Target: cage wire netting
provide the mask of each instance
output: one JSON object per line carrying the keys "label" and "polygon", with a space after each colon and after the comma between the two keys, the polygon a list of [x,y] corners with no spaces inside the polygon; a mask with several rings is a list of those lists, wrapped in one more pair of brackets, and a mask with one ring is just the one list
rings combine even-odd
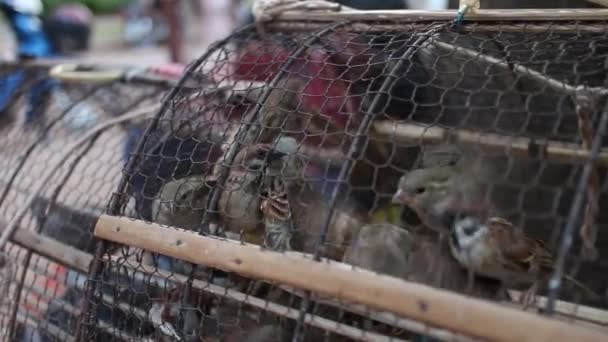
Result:
{"label": "cage wire netting", "polygon": [[148,77],[141,73],[131,72],[133,77],[101,82],[67,81],[49,77],[49,69],[54,65],[42,63],[29,64],[5,63],[0,65],[1,109],[2,123],[0,137],[1,160],[0,175],[0,228],[5,235],[9,226],[16,222],[18,228],[8,244],[3,244],[0,317],[1,336],[8,341],[29,341],[72,340],[81,311],[84,287],[94,247],[93,228],[98,216],[104,212],[111,194],[118,187],[125,151],[131,139],[127,132],[145,127],[146,121],[157,111],[163,94],[170,86],[170,82]]}
{"label": "cage wire netting", "polygon": [[[607,153],[605,149],[608,38],[605,22],[496,22],[484,23],[380,21],[341,21],[311,29],[288,30],[243,28],[217,43],[189,66],[181,80],[163,97],[169,83],[115,81],[92,85],[55,83],[43,107],[46,122],[23,130],[4,128],[1,211],[5,222],[13,221],[26,205],[31,204],[4,252],[3,281],[8,278],[0,317],[3,330],[20,340],[167,341],[460,340],[480,339],[469,326],[451,329],[349,300],[348,288],[331,295],[310,290],[324,286],[324,274],[314,279],[301,279],[297,259],[348,268],[355,276],[363,269],[540,314],[550,314],[567,324],[596,329],[606,327],[607,272],[605,218]],[[69,155],[49,181],[47,175],[74,140],[77,108],[111,121],[139,108],[156,115],[149,121],[128,120],[93,135]],[[92,239],[93,228],[101,212],[122,220],[115,234],[133,227],[153,227],[125,237],[147,246]],[[187,249],[197,234],[218,242],[218,250]],[[221,246],[251,249],[252,260],[242,260],[222,253]],[[13,109],[28,110],[27,90],[11,101]],[[282,260],[293,260],[293,272],[271,272]],[[167,248],[171,235],[187,230],[191,236]],[[196,265],[188,262],[221,255],[225,261]],[[124,125],[142,127],[141,134],[129,140]],[[145,240],[152,228],[163,232],[165,239]],[[230,263],[248,266],[245,274],[231,271]],[[432,310],[432,303],[419,302],[421,312]],[[188,251],[187,259],[174,257],[179,249]],[[130,145],[128,163],[123,160],[125,145]]]}
{"label": "cage wire netting", "polygon": [[[190,86],[174,88],[135,151],[108,208],[108,214],[192,231],[198,234],[259,246],[263,253],[306,253],[301,258],[326,259],[516,307],[551,313],[572,324],[605,325],[606,286],[605,223],[605,124],[607,31],[605,22],[562,22],[463,24],[448,22],[337,22],[311,30],[242,29],[212,47],[189,67],[181,82]],[[214,265],[201,265],[127,245],[100,243],[93,263],[80,334],[87,340],[215,340],[219,341],[410,340],[425,338],[467,340],[476,337],[398,316],[291,285],[297,274],[276,274],[276,280],[248,277]],[[562,282],[548,284],[554,272],[566,275]]]}

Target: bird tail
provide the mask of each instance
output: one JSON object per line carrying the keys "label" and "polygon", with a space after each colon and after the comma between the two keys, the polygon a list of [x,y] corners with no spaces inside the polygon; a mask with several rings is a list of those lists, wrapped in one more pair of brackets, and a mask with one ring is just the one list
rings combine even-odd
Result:
{"label": "bird tail", "polygon": [[583,292],[592,299],[599,299],[600,295],[595,292],[588,287],[569,275],[564,275],[565,279],[571,284]]}

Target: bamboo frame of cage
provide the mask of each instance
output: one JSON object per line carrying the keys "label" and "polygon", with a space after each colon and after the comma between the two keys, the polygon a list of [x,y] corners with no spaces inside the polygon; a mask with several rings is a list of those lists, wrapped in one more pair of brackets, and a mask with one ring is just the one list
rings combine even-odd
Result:
{"label": "bamboo frame of cage", "polygon": [[[89,254],[75,249],[50,238],[41,235],[32,231],[17,229],[14,234],[12,240],[19,245],[55,261],[84,273],[88,273],[89,269],[88,265],[92,262],[93,256]],[[297,320],[297,310],[267,301],[235,290],[231,290],[199,280],[194,280],[193,285],[195,289],[243,303],[253,307],[267,311],[277,315]],[[364,331],[352,326],[314,315],[307,315],[306,324],[334,332],[337,334],[356,339],[364,335],[363,341],[386,341],[385,337],[379,334]],[[187,276],[163,271],[151,266],[139,265],[127,266],[127,268],[134,272],[134,278],[141,280],[148,279],[159,287],[167,287],[167,282],[174,283],[186,283]],[[127,312],[131,312],[143,319],[147,319],[147,314],[140,310],[130,307],[126,304],[116,301],[108,295],[103,295],[101,299],[104,303],[117,305]],[[98,325],[102,329],[109,333],[117,335],[124,334],[120,332],[115,332]],[[424,329],[432,335],[434,329]],[[399,341],[397,338],[391,341]]]}
{"label": "bamboo frame of cage", "polygon": [[[378,310],[386,311],[477,338],[500,341],[536,341],[556,339],[583,341],[601,341],[608,338],[608,334],[598,329],[584,328],[493,304],[488,302],[374,273],[362,270],[353,273],[350,266],[335,262],[316,262],[299,254],[269,252],[253,246],[235,244],[213,238],[167,228],[156,224],[104,215],[99,220],[94,233],[99,238],[147,250],[180,259],[256,278],[280,283],[347,301],[362,304]],[[518,326],[515,331],[509,326]]]}
{"label": "bamboo frame of cage", "polygon": [[[56,262],[74,269],[83,273],[88,273],[89,265],[93,259],[92,255],[81,251],[35,232],[22,229],[17,229],[12,238],[13,242],[24,248],[32,250],[38,254]],[[605,311],[594,308],[561,301],[558,304],[558,312],[567,319],[583,320],[592,323],[597,327],[602,326],[608,326],[608,315]],[[173,273],[171,274],[153,267],[144,265],[137,265],[133,266],[125,265],[130,269],[141,268],[143,274],[152,275],[155,282],[161,287],[166,285],[166,279],[173,278],[179,281],[186,281],[186,276]],[[198,281],[194,287],[200,290],[204,290],[209,286],[213,289],[213,285]],[[225,291],[222,287],[211,293],[221,295]],[[110,303],[113,299],[106,295],[104,302]],[[547,299],[538,295],[538,301],[542,303]],[[237,297],[244,294],[240,294],[233,290],[229,290]],[[396,321],[396,316],[391,316],[387,318],[390,321]]]}
{"label": "bamboo frame of cage", "polygon": [[[595,33],[607,33],[607,26],[599,22],[595,23],[589,22],[571,24],[566,22],[537,22],[533,21],[529,22],[514,22],[506,21],[493,24],[486,24],[482,21],[480,22],[467,22],[463,23],[460,29],[466,32],[506,32],[529,33],[543,33],[547,32],[564,33],[574,33],[578,32]],[[362,22],[352,22],[348,24],[349,31],[356,32],[389,32],[393,31],[406,32],[413,32],[424,28],[428,25],[423,22],[416,22],[396,23],[389,21],[387,22],[368,23]],[[309,31],[325,24],[326,23],[303,21],[279,21],[266,24],[270,30],[277,31]]]}
{"label": "bamboo frame of cage", "polygon": [[[275,20],[284,21],[334,22],[339,20],[364,21],[399,21],[406,22],[454,20],[457,10],[373,10],[365,11],[349,9],[344,9],[340,11],[287,11],[276,15]],[[601,21],[608,19],[608,9],[573,9],[569,8],[559,9],[550,9],[479,9],[465,16],[465,21],[563,21],[592,20]]]}
{"label": "bamboo frame of cage", "polygon": [[[518,137],[499,134],[462,129],[452,129],[435,126],[426,126],[418,124],[388,121],[378,121],[374,125],[378,134],[386,138],[403,144],[422,143],[428,143],[435,144],[449,141],[476,146],[483,149],[509,151],[513,153],[525,156],[538,157],[543,156],[550,160],[571,163],[580,163],[589,158],[591,152],[576,144],[549,140],[550,139],[535,139],[524,137]],[[603,148],[597,157],[597,165],[608,166],[608,149]]]}
{"label": "bamboo frame of cage", "polygon": [[[32,250],[38,254],[81,272],[88,273],[88,265],[92,262],[93,256],[35,232],[22,229],[18,229],[12,238],[13,242],[24,248]],[[286,307],[234,290],[225,288],[194,279],[193,288],[220,296],[280,315],[295,319],[296,312]],[[604,327],[608,325],[608,316],[605,311],[593,308],[560,301],[557,305],[557,312],[560,319],[591,324],[595,327]],[[420,323],[404,319],[387,312],[376,312],[354,305],[347,305],[346,310],[356,313],[368,312],[373,320],[413,331],[419,331],[438,338],[447,336],[442,330],[430,327],[426,327]],[[127,262],[124,266],[134,272],[134,278],[142,280],[148,276],[152,284],[159,287],[167,287],[167,281],[181,283],[187,281],[187,276],[160,270],[152,266],[142,265],[131,265]],[[334,330],[340,323],[309,314],[306,319],[307,323],[320,328]],[[126,311],[131,311],[142,319],[146,319],[146,313],[128,307],[128,305],[120,302],[116,303],[112,297],[104,294],[102,301],[111,305],[115,303]],[[355,337],[362,335],[357,329],[349,330],[350,326],[340,325],[342,331],[348,333],[348,336]],[[547,299],[538,295],[538,300],[541,304]],[[510,301],[507,305],[516,306]],[[118,262],[117,258],[113,258],[113,262]]]}

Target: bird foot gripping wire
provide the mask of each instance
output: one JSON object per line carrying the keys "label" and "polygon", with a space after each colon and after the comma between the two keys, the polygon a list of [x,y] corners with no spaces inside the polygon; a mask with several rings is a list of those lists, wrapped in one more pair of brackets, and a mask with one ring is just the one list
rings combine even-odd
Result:
{"label": "bird foot gripping wire", "polygon": [[472,13],[476,10],[480,8],[480,0],[460,0],[460,3],[458,11],[456,17],[453,21],[457,24],[461,24],[464,20],[466,14]]}
{"label": "bird foot gripping wire", "polygon": [[297,11],[301,10],[312,11],[339,11],[347,7],[333,2],[321,0],[256,0],[253,5],[252,9],[258,29],[259,34],[264,34],[263,25],[267,22],[271,21],[276,17],[281,14],[288,11]]}

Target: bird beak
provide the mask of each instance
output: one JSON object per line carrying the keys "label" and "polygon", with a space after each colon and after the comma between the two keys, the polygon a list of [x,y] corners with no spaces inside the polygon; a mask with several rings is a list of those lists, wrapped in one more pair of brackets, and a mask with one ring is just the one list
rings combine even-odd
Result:
{"label": "bird beak", "polygon": [[268,153],[267,158],[268,162],[279,160],[286,155],[285,153],[275,150],[273,150]]}
{"label": "bird beak", "polygon": [[410,202],[412,198],[403,191],[399,189],[394,195],[392,199],[392,203],[397,204],[405,204]]}

